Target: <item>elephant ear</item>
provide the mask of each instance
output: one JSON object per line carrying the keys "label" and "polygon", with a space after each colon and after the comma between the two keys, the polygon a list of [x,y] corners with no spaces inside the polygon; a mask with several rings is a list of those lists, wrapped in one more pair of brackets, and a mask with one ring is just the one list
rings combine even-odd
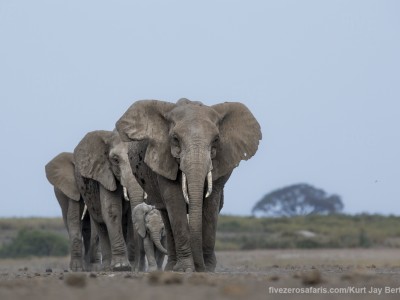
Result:
{"label": "elephant ear", "polygon": [[58,155],[51,160],[45,167],[46,176],[48,180],[54,187],[58,189],[72,200],[79,201],[80,199],[80,195],[75,179],[75,169],[73,157],[73,153],[63,152]]}
{"label": "elephant ear", "polygon": [[116,128],[120,135],[122,140],[126,142],[135,141],[148,140],[148,146],[146,152],[144,161],[154,172],[171,180],[176,180],[178,169],[178,165],[171,153],[169,138],[169,122],[166,117],[169,111],[176,107],[176,104],[162,101],[152,100],[142,100],[134,103],[116,123]]}
{"label": "elephant ear", "polygon": [[133,210],[133,224],[135,229],[143,239],[144,238],[146,237],[146,233],[145,218],[146,213],[152,210],[152,206],[148,205],[144,203],[141,203],[136,206]]}
{"label": "elephant ear", "polygon": [[80,142],[74,150],[74,158],[77,171],[84,177],[98,181],[103,187],[110,191],[115,191],[117,187],[115,178],[111,168],[111,164],[108,157],[110,144],[113,137],[113,132],[109,131],[94,131],[88,133]]}
{"label": "elephant ear", "polygon": [[212,106],[212,108],[218,112],[221,117],[219,125],[220,142],[218,143],[217,154],[213,161],[213,178],[214,180],[229,173],[234,168],[238,166],[241,160],[248,160],[255,154],[258,148],[259,142],[262,138],[261,127],[251,112],[244,104],[236,102],[226,102]]}

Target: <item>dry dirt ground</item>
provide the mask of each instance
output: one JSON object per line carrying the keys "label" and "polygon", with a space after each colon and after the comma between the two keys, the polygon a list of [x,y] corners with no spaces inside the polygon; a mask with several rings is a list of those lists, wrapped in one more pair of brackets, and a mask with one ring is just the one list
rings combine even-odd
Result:
{"label": "dry dirt ground", "polygon": [[277,250],[234,252],[217,252],[218,266],[215,273],[196,273],[188,274],[164,272],[146,273],[123,272],[119,273],[77,273],[67,272],[68,258],[47,258],[24,260],[0,260],[0,300],[17,299],[43,300],[86,299],[188,299],[192,300],[203,299],[370,299],[400,299],[400,249],[341,249],[339,250]]}

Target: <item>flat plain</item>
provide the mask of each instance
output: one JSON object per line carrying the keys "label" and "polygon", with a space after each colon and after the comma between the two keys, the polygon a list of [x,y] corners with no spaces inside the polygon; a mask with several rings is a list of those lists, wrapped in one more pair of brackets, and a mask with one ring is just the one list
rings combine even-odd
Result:
{"label": "flat plain", "polygon": [[188,299],[192,300],[203,299],[375,299],[400,299],[400,249],[351,249],[275,250],[229,251],[217,252],[218,265],[215,273],[194,273],[188,274],[169,272],[140,273],[134,272],[97,272],[73,273],[67,271],[68,257],[58,258],[54,257],[22,259],[8,259],[0,260],[0,300],[21,299],[39,300],[56,299],[60,300],[69,299]]}

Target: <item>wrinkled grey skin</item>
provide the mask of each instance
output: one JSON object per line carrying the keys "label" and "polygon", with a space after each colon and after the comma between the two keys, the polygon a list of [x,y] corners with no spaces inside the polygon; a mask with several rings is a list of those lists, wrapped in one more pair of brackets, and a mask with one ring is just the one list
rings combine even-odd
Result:
{"label": "wrinkled grey skin", "polygon": [[133,213],[133,224],[138,233],[141,238],[141,242],[148,262],[148,271],[161,270],[167,250],[165,248],[166,242],[164,224],[160,212],[152,206],[145,203],[141,203],[134,208]]}
{"label": "wrinkled grey skin", "polygon": [[99,247],[98,235],[93,224],[88,214],[81,220],[84,204],[75,181],[74,173],[75,167],[72,153],[63,152],[52,159],[45,167],[46,176],[48,180],[54,187],[55,195],[61,208],[64,223],[69,234],[70,248],[70,269],[73,271],[88,271],[97,270],[101,262],[101,255]]}
{"label": "wrinkled grey skin", "polygon": [[[165,269],[180,271],[214,271],[216,264],[214,249],[218,214],[223,204],[223,188],[234,168],[238,166],[239,162],[250,158],[256,153],[261,135],[259,124],[247,107],[240,103],[223,103],[211,106],[206,106],[199,102],[192,102],[186,99],[181,99],[176,104],[154,100],[136,101],[117,122],[116,127],[122,140],[129,142],[129,158],[133,173],[149,197],[148,202],[160,210],[165,226],[167,238],[168,261]],[[212,171],[212,193],[206,198],[208,187],[206,182],[207,174]],[[183,173],[186,177],[189,205],[186,204],[183,192]],[[186,217],[189,212],[189,225]]]}
{"label": "wrinkled grey skin", "polygon": [[[88,208],[89,213],[98,231],[102,253],[103,266],[105,270],[120,271],[131,271],[130,260],[136,259],[133,254],[134,249],[134,236],[131,215],[131,206],[135,206],[143,201],[143,191],[134,178],[129,163],[127,153],[127,144],[121,141],[119,135],[114,131],[94,131],[87,134],[75,148],[74,155],[76,166],[75,178],[80,192]],[[123,187],[127,189],[129,201],[124,198]]]}

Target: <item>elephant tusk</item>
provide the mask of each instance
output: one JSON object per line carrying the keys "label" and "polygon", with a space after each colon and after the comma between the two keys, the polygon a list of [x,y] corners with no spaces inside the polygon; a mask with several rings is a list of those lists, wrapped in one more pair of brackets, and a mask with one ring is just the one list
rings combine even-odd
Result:
{"label": "elephant tusk", "polygon": [[85,204],[81,219],[81,222],[83,220],[87,212],[87,205]]}
{"label": "elephant tusk", "polygon": [[212,174],[211,170],[210,170],[207,175],[207,192],[205,198],[207,198],[211,195],[213,186],[212,179]]}
{"label": "elephant tusk", "polygon": [[148,197],[148,195],[145,191],[144,193],[144,199],[145,201]]}
{"label": "elephant tusk", "polygon": [[127,188],[125,187],[123,187],[123,192],[124,198],[126,201],[130,201],[128,194]]}
{"label": "elephant tusk", "polygon": [[189,199],[187,187],[187,181],[185,173],[182,172],[182,190],[184,197],[185,201],[189,206]]}

